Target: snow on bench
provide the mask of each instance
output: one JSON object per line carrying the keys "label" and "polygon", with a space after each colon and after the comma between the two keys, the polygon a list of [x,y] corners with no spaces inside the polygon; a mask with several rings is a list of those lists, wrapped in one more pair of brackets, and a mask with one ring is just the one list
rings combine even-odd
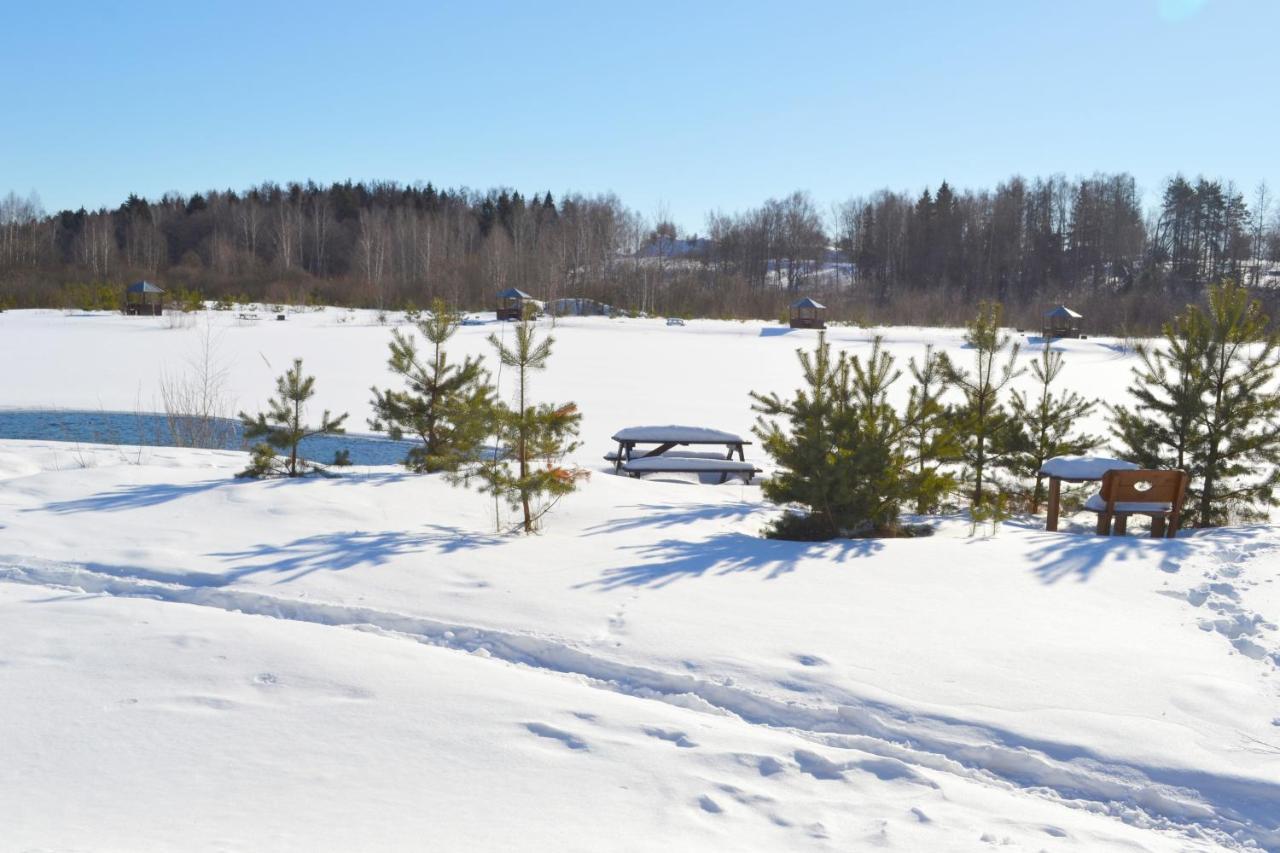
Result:
{"label": "snow on bench", "polygon": [[[651,455],[642,452],[631,456],[630,459],[655,458],[665,458],[669,459],[678,458],[684,458],[701,459],[717,461],[726,461],[725,453],[710,451],[669,450],[664,453]],[[615,463],[620,457],[616,449],[604,453],[604,460]],[[628,458],[624,453],[621,457],[625,462]]]}
{"label": "snow on bench", "polygon": [[[1172,502],[1115,502],[1113,511],[1120,513],[1144,514],[1149,513],[1169,513],[1172,509]],[[1107,508],[1107,502],[1100,493],[1095,493],[1084,503],[1084,509],[1094,512],[1105,512]]]}
{"label": "snow on bench", "polygon": [[635,458],[622,464],[623,470],[634,473],[671,472],[718,473],[724,472],[735,473],[755,472],[759,470],[750,462],[734,460],[664,456]]}
{"label": "snow on bench", "polygon": [[753,463],[727,459],[714,459],[664,455],[660,456],[634,458],[621,464],[621,470],[636,477],[649,473],[673,473],[720,474],[722,483],[730,475],[741,476],[746,483],[759,471]]}

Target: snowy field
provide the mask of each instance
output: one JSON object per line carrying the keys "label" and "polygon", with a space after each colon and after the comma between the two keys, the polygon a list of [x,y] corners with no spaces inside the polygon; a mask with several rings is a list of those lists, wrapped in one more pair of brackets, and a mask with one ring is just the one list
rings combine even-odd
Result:
{"label": "snowy field", "polygon": [[[1047,535],[1030,519],[975,538],[961,518],[938,518],[933,538],[812,544],[763,541],[758,531],[776,512],[753,486],[615,478],[601,458],[620,427],[673,422],[747,433],[750,390],[791,392],[800,377],[793,351],[817,336],[756,323],[562,319],[550,370],[534,384],[537,399],[577,402],[584,415],[578,461],[594,473],[534,537],[495,536],[491,501],[394,468],[356,468],[341,479],[235,481],[244,454],[0,440],[0,850],[1090,850],[1280,849],[1280,535],[1271,524],[1182,535],[1176,540],[1092,537],[1086,515]],[[165,319],[14,311],[0,314],[0,407],[157,410],[161,370],[176,371],[198,351],[202,326],[173,329]],[[351,428],[363,430],[371,384],[385,385],[388,330],[367,313],[330,310],[250,323],[210,314],[237,406],[256,410],[295,355],[318,377],[315,407],[351,411]],[[1092,397],[1121,401],[1134,357],[1119,340],[1064,341],[1066,383]],[[880,329],[903,367],[930,342],[965,363],[958,330]],[[485,353],[493,323],[462,328],[450,354]],[[864,353],[874,331],[832,329],[833,344]]]}

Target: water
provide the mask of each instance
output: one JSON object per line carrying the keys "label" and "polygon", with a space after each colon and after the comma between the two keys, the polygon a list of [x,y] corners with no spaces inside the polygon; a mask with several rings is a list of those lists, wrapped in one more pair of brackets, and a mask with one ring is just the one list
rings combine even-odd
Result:
{"label": "water", "polygon": [[[163,414],[53,410],[0,410],[0,439],[43,440],[134,446],[184,446],[174,436],[167,417]],[[401,463],[414,443],[373,437],[340,435],[308,438],[300,444],[300,455],[310,460],[330,464],[338,450],[349,450],[352,465],[389,465]],[[248,449],[240,423],[235,420],[218,420],[210,444],[220,449],[237,450]]]}

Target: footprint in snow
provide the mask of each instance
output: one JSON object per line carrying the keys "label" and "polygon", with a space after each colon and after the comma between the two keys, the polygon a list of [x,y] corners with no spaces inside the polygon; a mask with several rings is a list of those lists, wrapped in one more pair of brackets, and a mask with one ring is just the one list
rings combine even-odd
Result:
{"label": "footprint in snow", "polygon": [[723,808],[714,800],[707,795],[703,795],[698,798],[698,803],[701,809],[706,812],[712,814],[719,814],[723,812]]}
{"label": "footprint in snow", "polygon": [[681,748],[696,748],[698,744],[689,739],[685,733],[681,731],[669,731],[655,727],[647,727],[642,730],[646,735],[670,742]]}
{"label": "footprint in snow", "polygon": [[843,780],[843,768],[831,761],[815,753],[803,750],[796,750],[794,757],[801,771],[819,780]]}
{"label": "footprint in snow", "polygon": [[784,768],[783,764],[775,758],[766,756],[760,759],[757,768],[761,776],[768,777],[782,772]]}
{"label": "footprint in snow", "polygon": [[803,654],[797,654],[794,657],[797,662],[806,667],[819,666],[826,665],[827,661],[815,655]]}
{"label": "footprint in snow", "polygon": [[526,728],[532,733],[540,737],[559,741],[572,750],[588,750],[588,744],[584,741],[571,733],[546,724],[533,722],[526,724]]}

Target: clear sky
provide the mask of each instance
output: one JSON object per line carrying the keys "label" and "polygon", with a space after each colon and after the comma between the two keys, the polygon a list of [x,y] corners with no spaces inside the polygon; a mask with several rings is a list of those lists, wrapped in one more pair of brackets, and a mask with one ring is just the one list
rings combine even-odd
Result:
{"label": "clear sky", "polygon": [[961,187],[991,186],[1007,176],[1130,171],[1148,193],[1175,171],[1231,178],[1248,191],[1261,179],[1280,184],[1280,2],[1276,0],[944,0],[846,2],[377,2],[25,2],[0,0],[0,192],[37,190],[46,208],[116,206],[130,191],[149,196],[288,180],[387,179],[462,187],[615,193],[650,217],[664,205],[680,226],[698,232],[709,209],[738,210],[804,188],[822,205],[887,187],[917,191],[944,178]]}

